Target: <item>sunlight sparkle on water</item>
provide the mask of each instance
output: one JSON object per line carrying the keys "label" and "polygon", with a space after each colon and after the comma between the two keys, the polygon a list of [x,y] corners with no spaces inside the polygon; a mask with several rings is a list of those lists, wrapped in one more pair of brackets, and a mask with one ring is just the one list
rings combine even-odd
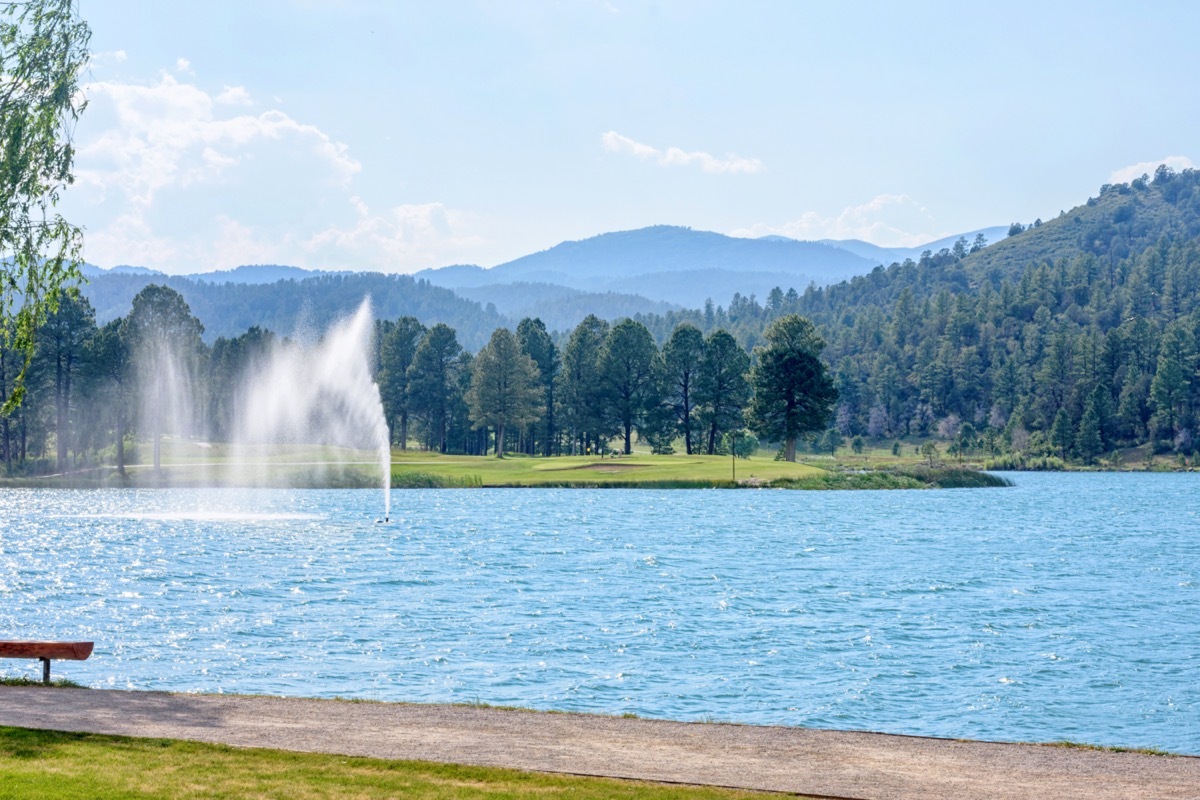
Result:
{"label": "sunlight sparkle on water", "polygon": [[[1200,754],[1200,710],[1193,667],[1200,662],[1200,474],[1020,474],[1012,489],[901,491],[403,490],[390,525],[378,525],[378,490],[0,490],[0,638],[96,640],[91,660],[62,666],[61,674],[90,686],[434,702],[481,702],[551,709],[1004,740],[1084,742]],[[0,674],[27,674],[38,666],[0,662]]]}

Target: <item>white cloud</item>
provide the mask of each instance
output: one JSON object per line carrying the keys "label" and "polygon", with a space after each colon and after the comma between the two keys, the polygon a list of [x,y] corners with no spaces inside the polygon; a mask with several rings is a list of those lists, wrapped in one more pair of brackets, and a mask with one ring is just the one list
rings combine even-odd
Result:
{"label": "white cloud", "polygon": [[277,263],[280,254],[291,249],[291,237],[285,237],[283,241],[267,241],[251,227],[223,214],[218,214],[215,219],[216,235],[212,238],[211,247],[208,251],[207,259],[214,267],[250,264]]}
{"label": "white cloud", "polygon": [[95,186],[105,192],[120,191],[136,205],[150,205],[162,189],[217,180],[249,150],[266,143],[286,143],[317,158],[335,182],[346,185],[362,166],[348,154],[347,145],[333,140],[317,127],[298,122],[283,112],[273,109],[258,115],[218,116],[214,107],[227,95],[250,97],[242,87],[228,88],[215,98],[193,84],[182,83],[166,73],[155,86],[105,82],[91,84],[85,89],[93,105],[102,105],[115,116],[116,124],[79,145],[77,180],[82,184]]}
{"label": "white cloud", "polygon": [[407,204],[397,206],[379,214],[372,213],[366,202],[355,196],[348,199],[356,218],[351,225],[331,226],[315,234],[304,243],[305,250],[319,263],[368,265],[381,270],[406,272],[430,266],[451,263],[483,244],[483,238],[472,232],[478,223],[471,215],[448,208],[441,203]]}
{"label": "white cloud", "polygon": [[249,93],[243,86],[225,86],[222,92],[216,96],[215,103],[226,105],[249,106],[254,105]]}
{"label": "white cloud", "polygon": [[686,151],[677,147],[669,147],[664,151],[652,146],[637,141],[613,131],[609,131],[601,134],[601,143],[604,150],[608,152],[632,155],[642,160],[651,161],[661,166],[683,166],[696,165],[706,172],[715,174],[728,173],[757,173],[764,169],[762,162],[756,158],[746,158],[731,154],[722,159],[702,151]]}
{"label": "white cloud", "polygon": [[120,64],[126,62],[128,58],[128,53],[124,50],[116,50],[114,51],[100,51],[91,53],[89,61],[89,65],[92,69],[105,67],[111,64]]}
{"label": "white cloud", "polygon": [[189,60],[185,58],[181,57],[176,60],[176,71],[181,73],[194,74]]}
{"label": "white cloud", "polygon": [[245,86],[227,86],[211,92],[166,70],[150,83],[95,82],[84,88],[91,107],[77,135],[76,185],[65,200],[76,208],[66,212],[85,226],[85,259],[103,266],[134,263],[173,273],[221,269],[248,263],[280,263],[312,268],[376,269],[401,272],[465,261],[479,255],[486,241],[480,233],[487,221],[438,203],[399,203],[386,210],[374,211],[352,186],[362,169],[346,144],[276,108],[248,114],[243,107],[254,102]]}
{"label": "white cloud", "polygon": [[845,208],[837,216],[825,216],[814,211],[806,212],[796,220],[776,226],[760,223],[733,231],[730,235],[742,237],[757,237],[774,234],[802,240],[837,239],[860,239],[883,247],[914,247],[947,235],[937,227],[936,221],[928,209],[914,199],[906,195],[882,194],[863,204]]}
{"label": "white cloud", "polygon": [[630,138],[621,135],[614,131],[609,131],[601,135],[601,142],[603,147],[607,152],[628,153],[643,159],[655,159],[661,157],[661,152],[656,148],[638,142]]}
{"label": "white cloud", "polygon": [[131,210],[118,215],[112,223],[94,231],[90,230],[85,233],[85,259],[90,262],[110,267],[120,265],[168,265],[177,262],[180,254],[177,245],[169,238],[156,235],[139,210]]}
{"label": "white cloud", "polygon": [[1158,166],[1164,164],[1176,171],[1196,167],[1192,160],[1185,156],[1167,156],[1165,158],[1133,164],[1114,171],[1111,175],[1109,181],[1111,183],[1128,183],[1145,174],[1152,177]]}

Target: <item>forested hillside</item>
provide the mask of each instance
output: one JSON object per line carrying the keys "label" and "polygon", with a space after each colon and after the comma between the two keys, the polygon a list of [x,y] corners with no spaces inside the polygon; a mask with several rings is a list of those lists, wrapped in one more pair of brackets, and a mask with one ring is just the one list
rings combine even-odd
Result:
{"label": "forested hillside", "polygon": [[462,343],[473,350],[482,346],[497,326],[515,323],[495,310],[410,276],[363,273],[321,275],[301,280],[284,280],[267,284],[213,283],[191,277],[110,273],[91,277],[81,290],[94,309],[97,321],[102,324],[129,313],[133,297],[149,284],[167,285],[181,293],[191,310],[205,325],[204,339],[210,343],[220,337],[234,337],[255,326],[290,336],[300,323],[321,331],[335,320],[353,313],[365,295],[371,298],[376,318],[385,319],[412,316],[431,322],[445,322],[455,328]]}
{"label": "forested hillside", "polygon": [[566,332],[591,313],[603,319],[613,320],[640,314],[666,313],[678,306],[637,295],[621,292],[588,292],[552,284],[513,283],[471,288],[457,288],[456,294],[484,305],[493,305],[500,314],[511,319],[530,317],[540,318],[551,332]]}
{"label": "forested hillside", "polygon": [[1153,177],[1105,187],[1085,204],[1048,222],[1014,225],[1008,238],[973,253],[968,242],[825,288],[773,292],[766,300],[736,297],[729,307],[643,318],[661,340],[681,320],[706,329],[728,327],[745,346],[755,345],[764,325],[779,315],[797,312],[815,321],[829,345],[824,354],[834,371],[840,396],[836,423],[844,434],[883,437],[910,435],[955,438],[963,430],[988,433],[992,448],[1092,459],[1117,447],[1154,441],[1156,448],[1190,455],[1197,446],[1197,416],[1200,411],[1200,172],[1159,169]]}

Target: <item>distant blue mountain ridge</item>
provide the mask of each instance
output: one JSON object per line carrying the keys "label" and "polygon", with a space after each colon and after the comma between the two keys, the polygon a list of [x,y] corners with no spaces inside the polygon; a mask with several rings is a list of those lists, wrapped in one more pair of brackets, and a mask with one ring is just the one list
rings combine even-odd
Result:
{"label": "distant blue mountain ridge", "polygon": [[983,235],[989,245],[1007,237],[1008,226],[994,226],[964,233],[948,236],[913,247],[882,247],[858,239],[840,240],[825,239],[819,241],[851,252],[886,266],[892,263],[901,263],[907,259],[918,260],[923,252],[928,251],[936,253],[943,249],[953,248],[955,242],[961,238],[966,240],[968,246],[972,245],[977,235]]}
{"label": "distant blue mountain ridge", "polygon": [[[244,265],[232,269],[190,274],[181,276],[203,283],[220,284],[227,283],[247,285],[258,285],[275,283],[281,280],[302,280],[320,275],[339,274],[348,274],[348,271],[312,270],[292,266],[276,265]],[[85,276],[115,275],[166,276],[164,272],[144,267],[121,265],[106,269],[90,264],[84,264],[82,271]]]}
{"label": "distant blue mountain ridge", "polygon": [[487,269],[467,265],[426,270],[415,274],[433,284],[457,290],[532,282],[562,286],[589,292],[619,292],[689,307],[701,307],[708,298],[722,305],[736,292],[763,297],[774,287],[803,289],[810,284],[826,285],[871,271],[874,267],[919,258],[922,251],[951,247],[961,237],[972,243],[981,232],[990,243],[1004,236],[1008,228],[994,227],[963,233],[910,248],[887,248],[856,240],[800,241],[777,235],[754,238],[741,238],[676,226],[656,226],[635,230],[603,234],[580,241],[563,242],[551,248]]}
{"label": "distant blue mountain ridge", "polygon": [[[955,235],[910,248],[886,248],[858,240],[801,241],[776,235],[745,239],[685,227],[660,225],[630,231],[610,232],[578,241],[568,241],[490,268],[473,265],[457,265],[423,270],[412,276],[481,303],[492,303],[500,314],[516,318],[540,315],[565,325],[587,313],[585,307],[590,301],[603,308],[630,308],[630,312],[659,312],[670,306],[700,307],[708,300],[724,305],[734,293],[764,297],[773,288],[804,290],[809,284],[826,285],[864,274],[878,266],[918,258],[923,251],[952,247],[960,237],[971,243],[981,232],[990,243],[1005,237],[1007,227],[991,227]],[[205,284],[264,285],[286,280],[303,281],[325,275],[350,273],[276,265],[247,265],[228,270],[198,273],[184,277]],[[144,267],[120,266],[107,270],[86,264],[84,274],[92,278],[104,275],[134,275],[146,277],[164,274]]]}
{"label": "distant blue mountain ridge", "polygon": [[95,277],[105,275],[165,275],[165,273],[147,268],[141,267],[123,265],[119,265],[108,269],[96,266],[85,262],[80,270],[85,277]]}

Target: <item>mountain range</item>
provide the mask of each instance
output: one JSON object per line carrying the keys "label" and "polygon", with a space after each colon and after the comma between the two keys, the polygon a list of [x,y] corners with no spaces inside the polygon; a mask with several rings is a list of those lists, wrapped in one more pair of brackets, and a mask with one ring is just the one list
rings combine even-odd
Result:
{"label": "mountain range", "polygon": [[[1007,228],[992,227],[940,239],[914,248],[885,248],[859,240],[801,241],[780,236],[741,238],[676,226],[653,226],[636,230],[607,233],[578,241],[571,241],[489,268],[466,264],[423,270],[408,278],[414,285],[446,288],[492,315],[517,320],[526,316],[541,317],[551,330],[567,330],[590,312],[609,319],[638,314],[662,314],[674,308],[703,306],[708,299],[723,305],[736,293],[765,297],[773,287],[802,289],[810,284],[827,285],[869,272],[874,268],[950,247],[961,237],[972,243],[979,233],[992,242],[1004,236]],[[354,273],[313,270],[281,265],[247,265],[228,270],[169,277],[152,269],[122,265],[108,270],[85,264],[84,273],[91,283],[85,289],[102,319],[125,313],[134,293],[155,280],[171,283],[185,295],[203,296],[202,305],[209,306],[222,286],[264,286],[288,281],[304,284],[321,277],[340,276],[355,284]],[[376,273],[368,283],[378,289],[390,281]],[[225,335],[227,325],[209,326],[212,334]],[[376,308],[381,316],[391,315],[395,308]],[[298,287],[285,292],[295,296]]]}

